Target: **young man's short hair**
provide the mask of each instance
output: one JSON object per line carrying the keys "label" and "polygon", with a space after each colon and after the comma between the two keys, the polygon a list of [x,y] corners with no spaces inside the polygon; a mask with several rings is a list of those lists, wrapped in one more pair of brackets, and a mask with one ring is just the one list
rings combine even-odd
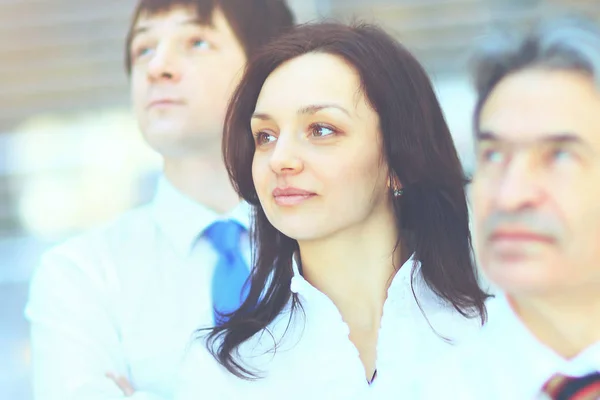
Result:
{"label": "young man's short hair", "polygon": [[284,0],[140,0],[134,12],[133,18],[127,36],[125,54],[125,64],[128,75],[131,71],[131,60],[130,47],[133,36],[133,30],[140,16],[145,14],[152,15],[167,12],[176,7],[188,7],[196,10],[200,24],[211,25],[214,11],[218,9],[222,12],[243,48],[247,57],[250,58],[258,48],[294,25],[294,16]]}

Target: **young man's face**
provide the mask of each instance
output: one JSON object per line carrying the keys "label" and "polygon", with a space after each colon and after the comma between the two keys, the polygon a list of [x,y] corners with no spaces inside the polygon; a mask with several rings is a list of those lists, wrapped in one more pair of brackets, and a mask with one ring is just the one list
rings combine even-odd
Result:
{"label": "young man's face", "polygon": [[134,27],[130,49],[132,66],[131,73],[131,87],[133,104],[140,128],[146,140],[156,151],[169,158],[180,158],[220,148],[223,120],[229,98],[240,78],[246,62],[245,52],[221,11],[215,8],[211,26],[200,25],[195,10],[184,7],[177,7],[163,13],[149,15],[142,13]]}

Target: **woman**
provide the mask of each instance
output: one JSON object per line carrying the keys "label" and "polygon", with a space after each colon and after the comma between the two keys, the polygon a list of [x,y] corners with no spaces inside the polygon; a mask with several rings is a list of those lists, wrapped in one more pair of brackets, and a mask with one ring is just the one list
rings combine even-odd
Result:
{"label": "woman", "polygon": [[200,398],[208,390],[219,398],[311,398],[316,399],[385,398],[402,396],[403,387],[452,344],[474,334],[485,320],[485,293],[479,288],[473,263],[463,172],[447,126],[426,72],[409,52],[379,28],[369,25],[349,26],[327,23],[301,26],[268,46],[250,63],[230,105],[225,124],[224,155],[232,181],[241,197],[254,206],[254,238],[256,250],[248,297],[223,325],[214,328],[194,346],[185,367],[178,398]]}

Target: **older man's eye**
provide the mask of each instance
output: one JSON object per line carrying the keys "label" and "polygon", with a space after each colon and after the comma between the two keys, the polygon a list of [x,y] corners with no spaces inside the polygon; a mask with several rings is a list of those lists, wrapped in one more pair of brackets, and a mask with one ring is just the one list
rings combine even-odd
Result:
{"label": "older man's eye", "polygon": [[554,149],[551,154],[553,161],[558,162],[560,162],[571,161],[574,157],[571,151],[564,149]]}
{"label": "older man's eye", "polygon": [[505,154],[498,149],[489,148],[481,151],[480,154],[480,161],[484,163],[491,164],[502,164],[505,160]]}

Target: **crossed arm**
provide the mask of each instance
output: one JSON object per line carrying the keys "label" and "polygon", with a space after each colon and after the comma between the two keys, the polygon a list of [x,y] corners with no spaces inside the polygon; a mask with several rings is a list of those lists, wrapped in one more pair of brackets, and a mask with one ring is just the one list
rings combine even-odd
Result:
{"label": "crossed arm", "polygon": [[111,313],[104,278],[98,271],[71,255],[50,252],[43,259],[32,280],[26,314],[31,323],[31,332],[33,363],[34,399],[42,400],[168,400],[153,393],[135,390],[128,378],[128,365],[122,350],[117,320]]}

